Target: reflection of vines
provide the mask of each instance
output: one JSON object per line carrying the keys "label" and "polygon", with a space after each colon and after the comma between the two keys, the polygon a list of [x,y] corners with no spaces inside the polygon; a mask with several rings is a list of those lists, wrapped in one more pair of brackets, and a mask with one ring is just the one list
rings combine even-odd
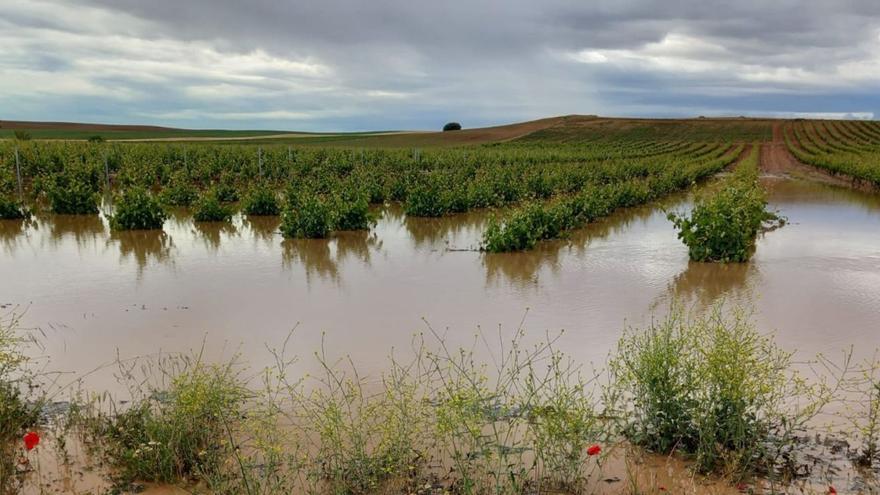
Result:
{"label": "reflection of vines", "polygon": [[749,288],[755,286],[755,282],[760,276],[760,272],[754,263],[709,263],[689,261],[686,269],[680,273],[671,281],[667,292],[659,296],[652,304],[652,309],[656,309],[675,300],[686,305],[692,305],[700,309],[707,309],[713,306],[719,299],[729,299],[733,296],[741,294],[749,300],[752,296]]}
{"label": "reflection of vines", "polygon": [[623,232],[635,221],[644,221],[657,211],[655,207],[640,207],[622,210],[605,219],[589,224],[584,228],[572,231],[568,239],[543,242],[533,250],[507,253],[486,253],[482,256],[483,264],[486,269],[486,278],[487,284],[507,282],[520,287],[533,286],[538,283],[538,273],[545,268],[558,275],[561,267],[560,254],[564,249],[567,253],[580,257],[585,256],[592,241]]}
{"label": "reflection of vines", "polygon": [[339,274],[340,270],[339,265],[347,259],[352,258],[367,266],[371,265],[371,251],[381,249],[381,244],[374,233],[364,231],[336,232],[332,239],[287,239],[282,242],[282,266],[286,269],[291,269],[297,265],[302,265],[308,282],[315,276],[332,281],[338,284],[340,280]]}
{"label": "reflection of vines", "polygon": [[152,230],[148,231],[127,231],[113,232],[108,242],[118,242],[121,260],[132,257],[137,265],[138,279],[142,278],[143,271],[151,259],[160,264],[168,263],[172,260],[171,253],[174,248],[174,244],[171,236],[160,230]]}
{"label": "reflection of vines", "polygon": [[488,219],[487,213],[483,211],[475,211],[436,218],[408,217],[398,212],[391,210],[385,213],[391,219],[402,222],[413,241],[416,247],[429,246],[442,241],[448,240],[452,237],[463,236],[474,240],[474,246],[458,246],[462,247],[475,247],[479,240],[479,236]]}
{"label": "reflection of vines", "polygon": [[312,276],[316,275],[322,279],[338,281],[338,267],[330,252],[329,242],[324,239],[287,239],[282,242],[282,267],[289,270],[296,265],[302,265],[305,269],[306,277],[309,282]]}
{"label": "reflection of vines", "polygon": [[99,236],[103,236],[106,231],[105,226],[101,218],[97,215],[54,215],[41,219],[41,223],[49,224],[50,232],[50,238],[53,245],[59,245],[65,236],[72,236],[79,247],[85,247],[89,242],[96,243]]}
{"label": "reflection of vines", "polygon": [[255,243],[261,241],[269,245],[273,245],[277,241],[276,237],[280,237],[279,229],[280,221],[280,217],[274,216],[254,216],[252,217],[245,217],[242,222],[243,226],[246,226],[253,236]]}
{"label": "reflection of vines", "polygon": [[215,251],[219,250],[221,239],[221,233],[230,236],[234,236],[238,234],[238,230],[233,224],[226,222],[194,222],[195,229],[203,240],[205,245],[208,250]]}
{"label": "reflection of vines", "polygon": [[4,220],[0,221],[0,242],[2,242],[4,249],[8,254],[12,255],[19,246],[21,240],[29,228],[37,228],[36,221],[32,219],[21,219],[17,220]]}

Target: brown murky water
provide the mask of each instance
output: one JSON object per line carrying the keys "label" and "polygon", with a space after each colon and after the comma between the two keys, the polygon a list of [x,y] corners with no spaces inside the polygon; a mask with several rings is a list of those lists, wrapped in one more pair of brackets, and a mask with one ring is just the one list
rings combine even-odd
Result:
{"label": "brown murky water", "polygon": [[[111,233],[102,218],[47,216],[28,222],[0,221],[0,312],[24,312],[24,324],[40,330],[48,369],[70,372],[61,382],[85,376],[88,388],[120,392],[109,365],[114,359],[205,347],[209,356],[226,358],[237,352],[255,368],[270,363],[266,346],[278,346],[295,326],[294,351],[306,358],[324,342],[331,356],[351,355],[361,369],[383,370],[390,350],[409,347],[413,334],[425,330],[427,321],[456,345],[471,342],[477,329],[513,331],[522,322],[532,336],[563,330],[562,348],[584,361],[602,364],[626,325],[643,325],[666,308],[674,296],[699,309],[720,300],[754,305],[756,319],[762,330],[775,330],[780,343],[805,355],[834,352],[856,344],[856,353],[869,354],[880,341],[880,196],[809,182],[766,178],[772,206],[790,219],[788,226],[760,237],[752,263],[725,265],[691,263],[662,209],[688,209],[690,199],[684,194],[656,206],[628,210],[576,232],[568,240],[546,243],[528,253],[489,255],[475,251],[490,212],[479,212],[440,219],[410,219],[389,207],[371,233],[342,233],[329,240],[284,241],[277,232],[278,219],[237,220],[231,225],[194,225],[184,213],[173,216],[161,232]],[[680,465],[647,468],[649,492],[692,479]],[[681,493],[735,493],[723,483],[697,489],[692,484]],[[81,487],[98,486],[93,476],[79,472],[62,479]],[[627,477],[619,465],[608,472]],[[621,484],[608,485],[609,493],[616,493]],[[300,365],[306,370],[315,365],[306,359]]]}
{"label": "brown murky water", "polygon": [[[660,206],[626,210],[575,233],[568,240],[544,243],[533,252],[491,255],[475,251],[489,213],[480,212],[439,219],[410,219],[389,207],[371,233],[342,233],[329,240],[283,240],[277,232],[278,219],[236,220],[232,225],[194,224],[183,214],[168,220],[164,232],[111,233],[101,217],[46,216],[27,223],[0,221],[0,303],[9,311],[25,311],[24,324],[41,329],[51,368],[80,375],[117,358],[197,348],[205,342],[211,356],[237,353],[256,367],[270,359],[264,345],[279,345],[296,326],[294,341],[300,355],[309,356],[324,340],[332,355],[349,355],[365,369],[382,369],[390,349],[408,346],[414,333],[425,330],[423,318],[435,328],[446,329],[452,343],[470,342],[477,328],[514,330],[525,316],[524,327],[535,336],[564,329],[563,348],[586,362],[602,363],[626,324],[642,325],[667,307],[673,293],[690,304],[707,305],[721,298],[754,304],[760,328],[776,331],[781,344],[807,354],[835,351],[858,343],[858,350],[871,350],[880,343],[880,196],[808,182],[766,179],[772,205],[789,218],[790,224],[759,239],[753,263],[730,265],[691,263]],[[110,373],[89,375],[90,387],[115,390]],[[661,206],[672,209],[688,208],[689,198],[679,195]]]}

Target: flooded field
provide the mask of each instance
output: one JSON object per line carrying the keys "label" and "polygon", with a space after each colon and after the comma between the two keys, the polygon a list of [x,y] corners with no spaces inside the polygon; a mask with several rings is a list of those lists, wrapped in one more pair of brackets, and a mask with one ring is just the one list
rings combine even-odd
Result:
{"label": "flooded field", "polygon": [[[328,240],[285,240],[277,233],[278,219],[246,220],[237,217],[233,224],[194,224],[183,212],[167,221],[163,232],[111,232],[102,217],[44,216],[30,222],[0,221],[0,270],[6,283],[0,285],[0,300],[5,312],[24,312],[23,326],[40,329],[50,368],[80,376],[116,359],[205,346],[210,356],[228,356],[239,351],[245,361],[258,368],[270,358],[265,347],[280,345],[295,326],[294,351],[307,358],[324,343],[330,356],[350,355],[364,370],[381,370],[391,349],[408,348],[413,334],[425,330],[427,322],[457,344],[471,341],[478,326],[489,332],[514,330],[522,322],[531,335],[562,331],[564,349],[582,361],[601,366],[626,325],[643,325],[665,310],[675,293],[685,304],[708,305],[719,299],[753,303],[761,330],[775,330],[780,344],[807,355],[836,352],[855,344],[865,353],[879,345],[880,290],[880,197],[816,183],[767,178],[770,206],[788,218],[789,224],[760,238],[752,263],[728,265],[690,262],[663,210],[688,209],[689,198],[680,195],[655,206],[625,210],[572,234],[567,240],[545,242],[525,253],[485,254],[476,249],[490,212],[475,212],[438,219],[407,219],[397,208],[387,207],[372,232],[340,233]],[[116,390],[111,373],[96,373],[88,377],[89,388]]]}

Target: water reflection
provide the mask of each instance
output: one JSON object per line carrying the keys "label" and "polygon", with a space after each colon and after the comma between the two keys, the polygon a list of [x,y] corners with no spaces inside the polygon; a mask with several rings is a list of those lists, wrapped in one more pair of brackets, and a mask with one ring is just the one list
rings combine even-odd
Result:
{"label": "water reflection", "polygon": [[698,310],[705,310],[722,300],[736,300],[740,302],[753,299],[753,287],[759,285],[761,274],[758,265],[754,263],[713,263],[689,261],[686,269],[674,277],[670,284],[667,292],[660,295],[652,306],[652,310],[666,307],[674,299],[686,306],[692,307]]}
{"label": "water reflection", "polygon": [[41,218],[41,223],[49,225],[50,233],[50,238],[53,246],[57,246],[62,245],[66,237],[72,237],[78,247],[83,248],[90,244],[94,245],[106,235],[107,228],[104,223],[101,217],[97,215],[52,215],[51,217]]}
{"label": "water reflection", "polygon": [[129,258],[134,259],[137,267],[137,279],[141,281],[144,270],[151,261],[160,264],[173,264],[172,253],[174,246],[172,236],[160,230],[151,230],[149,231],[132,231],[112,232],[107,243],[118,243],[120,254],[120,262]]}
{"label": "water reflection", "polygon": [[796,203],[801,206],[805,205],[826,206],[830,203],[858,206],[862,211],[876,213],[880,207],[880,194],[854,190],[848,187],[832,185],[804,180],[773,178],[761,178],[761,184],[768,192],[768,196],[773,203]]}
{"label": "water reflection", "polygon": [[[134,355],[198,345],[208,331],[212,342],[242,342],[258,347],[283,340],[294,322],[302,322],[306,349],[317,349],[323,329],[339,344],[338,351],[379,365],[387,348],[406,344],[425,317],[437,327],[459,329],[463,339],[474,326],[516,325],[528,306],[530,330],[567,330],[565,345],[586,362],[602,360],[616,342],[625,323],[647,324],[652,304],[663,308],[672,295],[704,307],[729,296],[755,299],[759,328],[778,330],[782,344],[811,352],[865,342],[865,347],[880,345],[877,323],[880,305],[880,197],[801,182],[770,182],[770,202],[792,221],[788,226],[761,237],[752,263],[726,265],[689,263],[686,249],[662,210],[655,206],[627,209],[571,233],[567,239],[542,243],[532,252],[491,255],[466,250],[478,244],[490,210],[436,219],[406,218],[397,206],[389,209],[371,232],[341,232],[323,240],[283,240],[278,231],[279,218],[235,218],[232,224],[194,224],[186,210],[173,211],[162,233],[111,233],[100,216],[70,217],[46,215],[31,223],[0,222],[0,240],[10,254],[0,254],[0,278],[14,282],[0,285],[0,301],[31,306],[26,324],[35,327],[68,326],[65,335],[52,342],[53,362],[65,370],[84,370],[93,360],[96,350]],[[688,209],[689,197],[683,194],[660,205],[673,209]],[[123,311],[135,304],[143,311]]]}
{"label": "water reflection", "polygon": [[590,254],[590,247],[592,243],[618,234],[630,228],[634,223],[647,221],[657,210],[652,207],[639,207],[621,210],[607,218],[589,224],[583,228],[572,231],[567,239],[541,242],[533,250],[513,253],[485,253],[482,258],[482,263],[486,271],[486,283],[490,286],[496,286],[500,284],[510,284],[521,288],[538,286],[541,271],[555,276],[559,274],[561,269],[561,259],[571,257],[582,260]]}
{"label": "water reflection", "polygon": [[35,219],[19,219],[17,220],[0,220],[0,242],[3,246],[4,252],[12,256],[15,252],[27,238],[26,234],[29,229],[38,227]]}
{"label": "water reflection", "polygon": [[307,281],[311,283],[313,277],[317,276],[321,279],[338,282],[339,274],[338,265],[331,255],[330,244],[322,239],[285,239],[282,243],[282,268],[289,270],[301,264],[304,268]]}
{"label": "water reflection", "polygon": [[389,209],[386,213],[390,220],[397,222],[402,222],[416,248],[427,247],[434,248],[442,242],[449,248],[458,249],[478,249],[480,236],[491,214],[486,211],[476,211],[436,218],[408,217],[398,209]]}
{"label": "water reflection", "polygon": [[242,218],[242,226],[247,228],[252,235],[255,242],[261,242],[268,246],[270,246],[276,242],[280,236],[279,228],[281,221],[280,217],[274,216],[251,216]]}
{"label": "water reflection", "polygon": [[381,250],[382,244],[376,233],[368,231],[349,231],[335,233],[336,260],[343,261],[349,258],[356,260],[368,267],[371,265],[371,252]]}
{"label": "water reflection", "polygon": [[337,285],[341,283],[340,272],[342,264],[348,259],[352,259],[364,268],[369,268],[371,264],[371,253],[381,250],[382,244],[375,233],[364,231],[352,231],[348,232],[337,232],[332,239],[286,239],[282,241],[282,267],[287,271],[301,265],[305,273],[307,283],[311,284],[316,276],[320,280],[330,281]]}
{"label": "water reflection", "polygon": [[233,223],[227,222],[194,222],[193,227],[195,231],[202,240],[205,246],[209,251],[216,252],[219,250],[223,236],[232,237],[238,235],[238,229]]}

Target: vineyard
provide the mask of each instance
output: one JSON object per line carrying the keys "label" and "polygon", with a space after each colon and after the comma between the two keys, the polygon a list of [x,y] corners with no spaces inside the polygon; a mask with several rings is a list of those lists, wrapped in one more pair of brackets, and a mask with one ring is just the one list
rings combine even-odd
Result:
{"label": "vineyard", "polygon": [[796,121],[784,126],[784,137],[787,148],[799,161],[872,187],[880,187],[880,123],[873,121]]}
{"label": "vineyard", "polygon": [[[564,237],[568,232],[626,207],[649,203],[718,173],[735,162],[752,143],[768,142],[774,128],[770,121],[743,119],[668,121],[601,119],[586,117],[564,117],[548,121],[538,129],[512,140],[464,146],[416,147],[351,146],[352,142],[314,145],[230,143],[152,143],[10,140],[0,142],[0,214],[4,218],[22,218],[33,212],[92,215],[104,212],[115,230],[160,228],[168,207],[190,207],[195,222],[227,222],[239,211],[246,216],[279,215],[283,218],[281,232],[287,237],[323,238],[338,230],[369,230],[375,221],[372,206],[398,202],[409,217],[436,217],[487,208],[496,210],[482,238],[481,248],[491,252],[529,250],[542,240]],[[789,152],[802,162],[873,185],[880,185],[880,125],[873,122],[839,121],[787,121],[781,128]],[[365,137],[380,143],[400,143],[401,135]],[[757,164],[758,145],[749,161]]]}
{"label": "vineyard", "polygon": [[569,121],[510,142],[444,148],[367,148],[247,144],[139,143],[11,140],[0,143],[0,190],[5,218],[21,217],[31,211],[71,214],[119,216],[124,219],[110,222],[114,230],[155,228],[164,218],[163,207],[191,207],[194,221],[228,221],[239,208],[246,215],[283,215],[282,233],[290,237],[325,237],[334,231],[369,229],[372,224],[370,205],[399,202],[410,217],[435,217],[483,208],[498,208],[498,217],[486,233],[483,243],[488,251],[531,249],[539,240],[553,238],[620,208],[650,202],[722,170],[740,155],[743,139],[756,139],[769,132],[769,125],[752,123],[720,126],[632,124],[598,125],[591,119]]}

